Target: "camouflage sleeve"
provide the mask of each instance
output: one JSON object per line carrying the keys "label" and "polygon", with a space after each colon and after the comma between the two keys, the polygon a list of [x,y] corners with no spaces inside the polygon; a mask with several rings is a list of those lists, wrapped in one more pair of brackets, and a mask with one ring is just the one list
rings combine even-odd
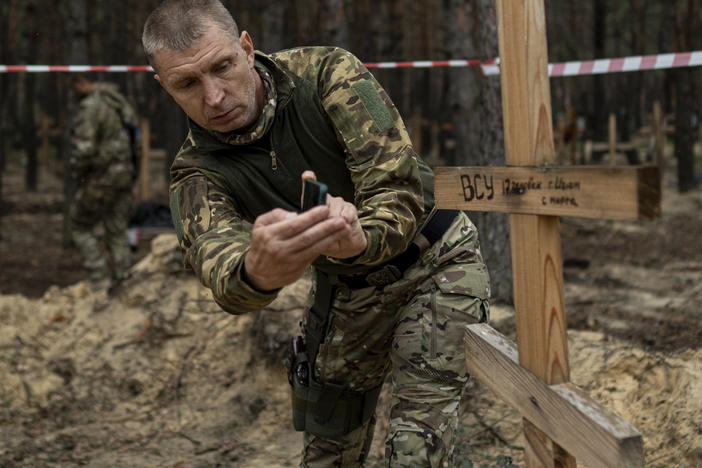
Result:
{"label": "camouflage sleeve", "polygon": [[226,311],[233,314],[241,314],[262,308],[275,299],[277,292],[262,293],[249,286],[242,278],[243,259],[250,242],[250,230],[248,225],[236,212],[230,201],[214,183],[204,176],[198,174],[179,180],[170,187],[170,202],[172,215],[179,242],[184,251],[184,260],[194,271],[204,286],[210,289],[216,302]]}
{"label": "camouflage sleeve", "polygon": [[322,105],[336,128],[346,149],[346,163],[355,187],[355,204],[358,208],[360,221],[368,240],[368,247],[360,256],[350,260],[355,264],[379,264],[404,251],[413,237],[424,211],[424,198],[417,157],[406,129],[398,111],[387,94],[374,77],[356,57],[344,50],[319,48],[327,53],[319,62],[317,78]]}

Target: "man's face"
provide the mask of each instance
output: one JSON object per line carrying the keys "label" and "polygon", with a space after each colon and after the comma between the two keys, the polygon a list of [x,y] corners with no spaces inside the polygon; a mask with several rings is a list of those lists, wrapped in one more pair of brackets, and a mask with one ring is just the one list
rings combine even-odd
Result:
{"label": "man's face", "polygon": [[211,26],[208,31],[187,49],[182,51],[168,50],[160,50],[153,56],[158,73],[155,77],[191,119],[204,128],[221,132],[227,132],[245,129],[256,122],[261,111],[257,98],[257,91],[261,92],[260,78],[254,68],[254,49],[249,35],[244,30],[238,40],[234,40],[215,26]]}

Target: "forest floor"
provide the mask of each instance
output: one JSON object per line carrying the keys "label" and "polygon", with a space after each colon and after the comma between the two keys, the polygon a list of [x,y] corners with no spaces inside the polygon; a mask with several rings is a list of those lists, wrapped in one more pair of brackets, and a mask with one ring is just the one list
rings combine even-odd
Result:
{"label": "forest floor", "polygon": [[[220,311],[207,292],[182,266],[174,235],[166,234],[138,245],[130,280],[115,296],[89,290],[75,250],[62,245],[62,197],[60,181],[42,173],[40,192],[27,193],[21,189],[21,167],[9,164],[3,175],[3,202],[0,223],[0,467],[203,467],[222,466],[275,468],[298,466],[302,437],[292,430],[288,387],[281,361],[285,349],[302,313],[309,284],[306,278],[285,289],[278,300],[262,311],[244,316],[230,316]],[[650,222],[561,219],[566,311],[572,381],[642,432],[647,467],[702,467],[702,201],[699,190],[679,195],[668,176],[664,188],[662,218]],[[470,381],[461,412],[457,447],[452,467],[524,465],[520,417],[478,381]],[[387,384],[379,404],[379,419],[368,467],[381,466],[389,397]],[[510,306],[496,303],[492,309],[493,326],[514,339],[514,313]]]}

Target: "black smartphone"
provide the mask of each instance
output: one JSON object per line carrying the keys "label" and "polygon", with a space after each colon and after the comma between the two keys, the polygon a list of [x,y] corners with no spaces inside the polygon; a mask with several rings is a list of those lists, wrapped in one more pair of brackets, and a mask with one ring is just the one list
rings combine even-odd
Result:
{"label": "black smartphone", "polygon": [[315,206],[326,204],[327,192],[327,185],[317,181],[308,179],[304,181],[302,196],[302,211],[305,211]]}

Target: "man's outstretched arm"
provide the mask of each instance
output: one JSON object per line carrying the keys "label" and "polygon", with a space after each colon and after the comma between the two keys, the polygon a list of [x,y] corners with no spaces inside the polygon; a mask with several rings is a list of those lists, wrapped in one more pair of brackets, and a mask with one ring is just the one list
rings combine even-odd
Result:
{"label": "man's outstretched arm", "polygon": [[332,206],[321,206],[300,214],[277,209],[259,216],[252,227],[239,216],[230,199],[212,182],[203,175],[194,175],[180,180],[171,187],[171,209],[180,244],[185,251],[185,263],[190,266],[203,284],[211,290],[217,303],[229,313],[240,314],[260,309],[275,299],[280,288],[297,280],[318,256],[331,250],[350,236],[353,226],[340,214],[330,215]]}

